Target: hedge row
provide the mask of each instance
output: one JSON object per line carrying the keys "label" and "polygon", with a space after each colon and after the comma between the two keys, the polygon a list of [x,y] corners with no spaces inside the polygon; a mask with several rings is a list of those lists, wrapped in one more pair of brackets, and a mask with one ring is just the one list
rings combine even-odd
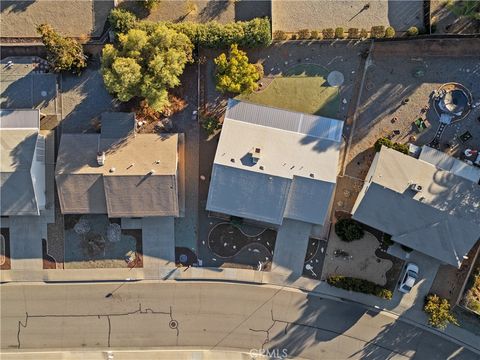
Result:
{"label": "hedge row", "polygon": [[390,139],[383,137],[377,140],[374,145],[375,151],[378,152],[380,151],[382,146],[386,146],[387,147],[395,150],[408,155],[409,153],[409,149],[408,145],[395,142],[392,142]]}
{"label": "hedge row", "polygon": [[369,294],[389,300],[392,298],[392,291],[386,289],[381,286],[369,281],[361,279],[351,277],[347,277],[338,275],[334,275],[327,278],[327,282],[329,285],[347,290]]}
{"label": "hedge row", "polygon": [[[290,39],[295,40],[311,40],[334,39],[365,39],[370,37],[375,38],[391,38],[395,37],[395,31],[393,27],[374,26],[368,31],[367,29],[351,28],[346,29],[342,27],[332,28],[326,28],[321,31],[305,29],[298,30],[295,34],[291,35]],[[273,35],[273,40],[283,41],[288,39],[289,37],[283,30],[276,30]]]}
{"label": "hedge row", "polygon": [[[242,47],[263,47],[268,46],[271,42],[271,32],[269,18],[256,18],[249,21],[241,21],[224,24],[213,21],[205,23],[183,22],[175,23],[167,22],[163,23],[168,27],[185,34],[189,37],[193,44],[204,47],[211,48],[224,48],[233,44],[237,44]],[[121,9],[113,9],[108,17],[113,30],[118,33],[124,33],[133,28],[147,28],[155,26],[157,23],[144,20],[138,20],[135,15],[128,11]]]}

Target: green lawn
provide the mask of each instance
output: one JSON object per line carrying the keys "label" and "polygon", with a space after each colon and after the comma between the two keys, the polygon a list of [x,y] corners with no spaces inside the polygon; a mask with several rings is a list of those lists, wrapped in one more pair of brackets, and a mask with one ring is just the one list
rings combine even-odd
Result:
{"label": "green lawn", "polygon": [[283,76],[275,78],[264,90],[246,95],[238,95],[238,99],[274,107],[329,117],[336,118],[340,103],[339,91],[338,87],[330,87],[326,82],[326,71],[323,67],[316,65],[300,65],[295,67]]}

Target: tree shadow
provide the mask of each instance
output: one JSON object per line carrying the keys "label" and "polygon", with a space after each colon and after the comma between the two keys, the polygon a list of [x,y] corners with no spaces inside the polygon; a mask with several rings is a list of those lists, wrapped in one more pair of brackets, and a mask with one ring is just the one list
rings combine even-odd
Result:
{"label": "tree shadow", "polygon": [[217,19],[221,14],[227,10],[230,5],[230,1],[226,0],[211,0],[207,2],[206,6],[202,8],[198,15],[200,22],[206,22]]}
{"label": "tree shadow", "polygon": [[239,0],[235,2],[235,21],[247,21],[257,17],[261,18],[266,17],[271,18],[271,1],[257,0],[252,1],[250,0]]}

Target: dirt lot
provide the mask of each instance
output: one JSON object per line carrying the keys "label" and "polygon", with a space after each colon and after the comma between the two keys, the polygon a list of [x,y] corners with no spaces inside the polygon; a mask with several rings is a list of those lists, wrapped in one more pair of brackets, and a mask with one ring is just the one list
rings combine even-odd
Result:
{"label": "dirt lot", "polygon": [[392,26],[398,31],[404,31],[412,26],[423,27],[423,13],[421,1],[398,1],[376,0],[372,1],[360,0],[352,1],[324,0],[322,1],[272,1],[272,16],[273,30],[294,31],[307,28],[320,30],[330,27],[353,27],[369,29],[373,26],[381,25],[386,26]]}
{"label": "dirt lot", "polygon": [[2,1],[0,6],[2,19],[0,28],[1,38],[20,38],[24,37],[33,38],[39,37],[36,31],[36,26],[43,23],[47,23],[51,25],[63,35],[76,37],[89,36],[97,37],[102,34],[108,14],[113,7],[113,0],[88,0],[66,1],[54,1],[45,0],[41,1]]}

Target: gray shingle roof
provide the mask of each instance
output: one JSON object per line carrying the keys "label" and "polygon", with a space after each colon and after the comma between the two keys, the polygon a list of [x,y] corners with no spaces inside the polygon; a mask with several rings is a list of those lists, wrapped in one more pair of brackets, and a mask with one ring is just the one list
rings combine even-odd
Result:
{"label": "gray shingle roof", "polygon": [[[104,129],[102,124],[102,134],[64,134],[61,139],[57,161],[56,172],[57,185],[62,213],[106,213],[111,217],[178,216],[179,215],[177,180],[177,153],[180,134],[139,134],[127,136],[122,138],[104,137]],[[132,117],[109,114],[111,122],[124,118],[124,130],[132,127]],[[97,163],[97,154],[98,150],[106,152],[105,164],[101,167]],[[116,132],[112,123],[112,130],[109,134],[123,135],[125,131]]]}
{"label": "gray shingle roof", "polygon": [[[316,224],[323,225],[328,215],[328,211],[335,186],[343,122],[336,120],[265,107],[230,99],[227,109],[213,168],[207,205],[208,210],[247,218],[274,224],[281,224],[285,217]],[[260,158],[255,164],[250,153],[257,146],[260,150]]]}
{"label": "gray shingle roof", "polygon": [[[393,240],[454,266],[460,266],[463,258],[480,238],[480,186],[470,181],[444,170],[437,168],[431,164],[383,147],[381,152],[377,154],[364,186],[352,211],[354,219],[392,235]],[[411,184],[422,185],[422,191],[418,192],[410,189]]]}

